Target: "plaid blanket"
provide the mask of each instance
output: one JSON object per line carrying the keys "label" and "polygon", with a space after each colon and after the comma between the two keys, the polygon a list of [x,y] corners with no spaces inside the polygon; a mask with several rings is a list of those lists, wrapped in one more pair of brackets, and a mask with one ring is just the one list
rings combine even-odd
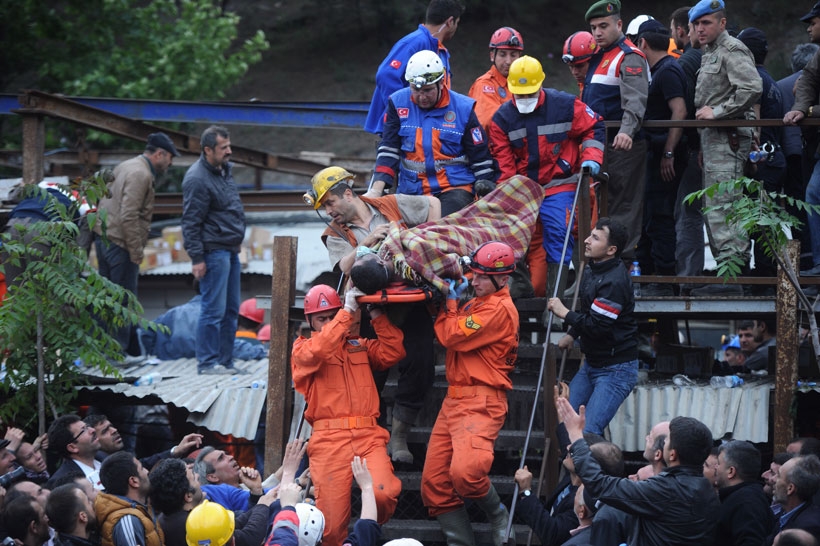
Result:
{"label": "plaid blanket", "polygon": [[505,242],[513,248],[518,262],[526,253],[544,195],[544,190],[539,184],[526,177],[517,175],[500,184],[490,194],[459,211],[437,221],[426,223],[407,230],[393,223],[378,252],[383,259],[392,261],[399,276],[412,283],[420,285],[430,284],[438,290],[446,293],[450,289],[445,279],[457,279],[462,277],[462,269],[458,258],[469,254],[483,243],[495,240]]}

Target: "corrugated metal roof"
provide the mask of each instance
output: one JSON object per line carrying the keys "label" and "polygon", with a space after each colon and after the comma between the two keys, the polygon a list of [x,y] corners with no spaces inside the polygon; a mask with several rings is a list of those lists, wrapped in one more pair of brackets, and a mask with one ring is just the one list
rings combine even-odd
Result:
{"label": "corrugated metal roof", "polygon": [[[236,362],[237,368],[248,373],[242,375],[226,376],[197,374],[197,359],[182,359],[164,362],[154,359],[134,365],[118,367],[123,376],[124,382],[108,385],[91,385],[80,387],[86,390],[105,390],[140,399],[153,395],[165,402],[190,411],[188,421],[211,430],[248,439],[254,438],[267,391],[265,384],[268,374],[268,359]],[[159,382],[145,386],[136,386],[133,382],[138,378],[151,373],[160,374],[162,378]],[[102,378],[100,371],[92,371],[87,374]],[[262,383],[261,388],[253,388],[254,382]]]}
{"label": "corrugated metal roof", "polygon": [[734,388],[714,388],[709,383],[682,387],[675,386],[672,381],[638,385],[621,406],[609,425],[611,441],[626,451],[644,451],[646,435],[654,424],[678,416],[696,417],[710,428],[714,438],[721,438],[728,432],[732,433],[734,439],[750,441],[756,443],[768,441],[768,415],[770,391],[774,385],[774,378],[750,379],[742,386]]}

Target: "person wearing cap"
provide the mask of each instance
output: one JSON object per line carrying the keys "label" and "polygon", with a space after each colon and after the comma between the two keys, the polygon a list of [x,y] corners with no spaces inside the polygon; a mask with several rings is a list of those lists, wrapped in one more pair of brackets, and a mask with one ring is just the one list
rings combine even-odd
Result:
{"label": "person wearing cap", "polygon": [[476,101],[475,111],[479,121],[486,131],[489,131],[489,126],[492,117],[500,105],[510,100],[512,96],[507,83],[507,78],[511,64],[523,54],[524,43],[520,33],[512,27],[501,27],[494,32],[489,42],[491,67],[486,73],[476,79],[468,91],[468,95]]}
{"label": "person wearing cap", "polygon": [[[689,15],[703,52],[702,66],[698,76],[695,95],[696,120],[718,120],[723,119],[750,120],[757,119],[753,108],[762,93],[762,82],[757,72],[752,54],[742,42],[730,36],[726,29],[725,6],[723,0],[702,0],[690,10]],[[706,188],[723,181],[736,179],[743,175],[743,169],[751,151],[754,129],[750,127],[739,127],[730,129],[705,127],[699,129],[704,177],[702,186]],[[745,263],[743,270],[748,273],[750,239],[738,229],[727,224],[725,214],[718,209],[703,213],[712,253],[719,262],[726,256],[740,256]],[[723,296],[743,296],[743,287],[738,284],[711,284],[691,290],[690,295],[698,297]],[[732,201],[736,197],[733,193],[727,191],[704,197],[703,208],[719,207]]]}
{"label": "person wearing cap", "polygon": [[[421,484],[421,496],[430,516],[437,518],[448,544],[474,544],[475,540],[465,501],[470,498],[488,516],[494,546],[501,546],[504,542],[509,515],[488,475],[493,462],[495,441],[505,421],[508,407],[507,392],[513,388],[510,373],[514,367],[518,345],[519,316],[507,286],[510,274],[514,272],[516,259],[512,247],[503,242],[489,241],[474,249],[468,262],[474,278],[450,279],[445,301],[436,319],[435,329],[438,340],[446,350],[446,375],[448,390],[430,435]],[[474,289],[475,297],[463,303],[460,299],[470,285]]]}
{"label": "person wearing cap", "polygon": [[647,145],[640,131],[645,112],[648,89],[648,67],[644,56],[622,32],[623,23],[620,17],[621,4],[619,0],[600,0],[592,5],[585,14],[585,18],[600,49],[591,58],[581,99],[594,111],[602,116],[604,120],[621,122],[618,131],[608,131],[604,169],[609,173],[607,209],[610,217],[626,225],[629,237],[621,251],[625,260],[631,260],[641,233]]}
{"label": "person wearing cap", "polygon": [[[642,272],[646,271],[650,274],[675,276],[676,271],[676,237],[674,216],[678,185],[687,161],[686,147],[682,139],[683,129],[679,127],[644,129],[648,146],[647,169],[643,216],[643,229],[635,256],[640,262]],[[686,97],[686,80],[683,70],[675,58],[668,54],[667,49],[670,32],[664,24],[655,19],[649,19],[641,24],[637,32],[636,45],[645,55],[650,68],[651,80],[648,91],[645,120],[683,120],[687,118]],[[671,284],[650,283],[642,288],[642,296],[674,296]]]}
{"label": "person wearing cap", "polygon": [[[549,88],[542,89],[545,74],[539,61],[531,56],[524,56],[515,61],[509,71],[508,84],[514,100],[501,106],[493,117],[490,127],[490,147],[499,166],[500,180],[506,180],[517,174],[529,177],[543,185],[545,197],[541,204],[539,215],[542,226],[541,237],[532,237],[528,254],[528,263],[535,288],[537,276],[533,272],[547,268],[546,286],[541,288],[541,293],[552,296],[557,285],[559,295],[563,295],[566,283],[567,267],[572,257],[574,240],[571,236],[564,255],[563,275],[558,277],[570,212],[582,167],[589,167],[593,173],[599,172],[604,156],[605,127],[602,118],[575,96]],[[540,254],[541,263],[534,263],[533,257],[539,246],[544,249]]]}
{"label": "person wearing cap", "polygon": [[593,54],[597,49],[597,44],[593,36],[589,32],[583,31],[578,31],[569,36],[564,43],[562,51],[562,60],[567,66],[578,84],[580,92],[583,92],[584,83],[589,67],[589,61]]}
{"label": "person wearing cap", "polygon": [[[106,241],[102,236],[102,222],[94,226],[97,258],[101,275],[137,295],[138,275],[148,237],[154,204],[154,185],[157,179],[163,175],[172,164],[173,158],[180,155],[170,137],[163,132],[149,134],[143,153],[118,165],[114,170],[114,181],[108,185],[109,195],[100,200],[98,210],[106,214]],[[128,349],[132,331],[131,327],[121,327],[116,332],[116,338],[125,353]]]}
{"label": "person wearing cap", "polygon": [[715,362],[712,375],[717,376],[734,375],[740,373],[745,373],[748,371],[745,367],[746,354],[741,349],[739,337],[736,335],[731,337],[728,343],[724,344],[722,348],[724,356],[724,360]]}
{"label": "person wearing cap", "polygon": [[800,18],[802,22],[807,23],[807,32],[809,36],[809,40],[811,43],[820,44],[820,0],[814,4],[809,12]]}
{"label": "person wearing cap", "polygon": [[350,492],[354,477],[351,462],[356,455],[366,460],[372,478],[379,524],[384,524],[393,515],[401,489],[401,482],[394,474],[390,457],[387,452],[388,432],[379,425],[380,401],[372,371],[386,370],[395,365],[405,356],[402,332],[381,308],[371,306],[369,311],[376,336],[370,339],[358,336],[359,304],[356,298],[363,293],[354,287],[346,289],[343,303],[334,288],[320,284],[309,289],[304,299],[305,318],[312,330],[310,337],[301,336],[292,344],[291,367],[294,389],[305,396],[307,405],[303,418],[314,428],[306,451],[310,461],[310,473],[315,485],[317,506],[326,517],[323,544],[340,545],[346,536],[351,513]]}
{"label": "person wearing cap", "polygon": [[[349,274],[357,255],[357,248],[376,246],[384,239],[390,226],[395,223],[406,228],[437,220],[441,217],[441,202],[433,196],[391,195],[373,198],[359,195],[352,190],[354,175],[341,167],[331,166],[316,173],[311,180],[311,189],[304,199],[316,210],[322,209],[333,220],[321,237],[327,250],[332,271]],[[434,380],[435,356],[433,350],[434,333],[432,319],[425,302],[401,304],[398,308],[403,318],[397,321],[403,332],[406,355],[397,365],[399,376],[392,414],[391,436],[388,448],[395,463],[412,463],[414,458],[407,445],[406,436],[423,406],[425,397],[419,395],[428,392]],[[386,380],[386,373],[376,372],[377,384],[381,388]],[[362,326],[365,332],[371,331],[369,318],[364,316]]]}
{"label": "person wearing cap", "polygon": [[451,90],[444,66],[435,51],[425,50],[414,54],[408,61],[404,79],[411,85],[394,93],[389,97],[382,139],[378,147],[374,174],[366,197],[380,197],[385,189],[396,185],[395,193],[413,195],[433,195],[441,201],[442,217],[452,213],[474,201],[473,185],[476,180],[497,181],[496,165],[488,149],[488,139],[474,111],[475,100]]}
{"label": "person wearing cap", "polygon": [[449,52],[444,44],[456,34],[460,19],[465,9],[461,0],[431,0],[427,8],[424,21],[418,28],[398,41],[379,65],[375,78],[376,84],[364,127],[365,131],[378,135],[382,134],[389,97],[393,93],[407,86],[404,75],[408,61],[413,54],[423,50],[435,51],[445,69],[448,82],[450,77]]}
{"label": "person wearing cap", "polygon": [[232,174],[230,132],[224,127],[213,125],[204,130],[200,138],[201,156],[187,171],[182,183],[183,197],[182,229],[185,249],[192,261],[191,271],[199,286],[202,297],[196,332],[196,353],[198,374],[237,374],[233,359],[233,352],[240,298],[240,273],[239,251],[245,236],[245,215],[238,189]]}

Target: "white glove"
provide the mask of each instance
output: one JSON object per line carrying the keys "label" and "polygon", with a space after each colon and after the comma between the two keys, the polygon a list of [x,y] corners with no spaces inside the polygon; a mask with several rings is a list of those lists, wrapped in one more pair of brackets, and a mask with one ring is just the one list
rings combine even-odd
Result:
{"label": "white glove", "polygon": [[359,304],[356,298],[365,294],[361,290],[354,286],[348,289],[345,293],[345,301],[344,305],[345,309],[352,313],[358,310]]}

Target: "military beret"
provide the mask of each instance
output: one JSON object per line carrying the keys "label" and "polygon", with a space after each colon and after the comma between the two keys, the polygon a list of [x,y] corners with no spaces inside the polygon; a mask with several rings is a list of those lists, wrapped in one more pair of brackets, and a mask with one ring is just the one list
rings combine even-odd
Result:
{"label": "military beret", "polygon": [[808,23],[812,18],[820,16],[820,1],[815,3],[810,12],[809,12],[800,19],[803,22]]}
{"label": "military beret", "polygon": [[621,4],[619,0],[600,0],[593,4],[587,11],[585,15],[585,19],[588,23],[593,18],[609,16],[619,14],[621,10]]}
{"label": "military beret", "polygon": [[702,0],[689,10],[689,21],[693,22],[702,16],[711,14],[725,9],[725,4],[723,0]]}

